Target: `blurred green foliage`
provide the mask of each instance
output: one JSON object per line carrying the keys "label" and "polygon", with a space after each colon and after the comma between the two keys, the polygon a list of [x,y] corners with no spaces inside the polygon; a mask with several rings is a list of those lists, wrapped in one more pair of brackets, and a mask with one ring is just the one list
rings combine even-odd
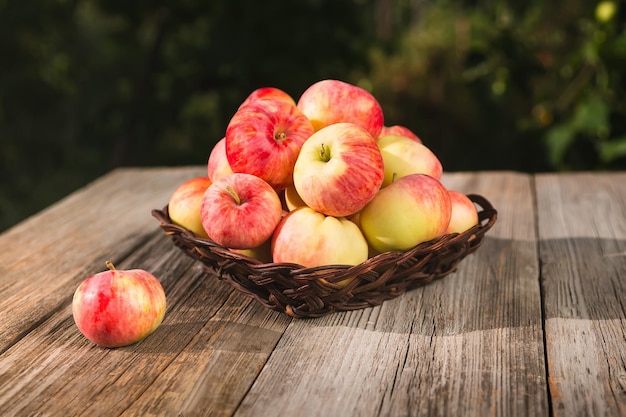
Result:
{"label": "blurred green foliage", "polygon": [[625,5],[620,1],[559,0],[548,2],[417,0],[303,0],[299,2],[234,0],[142,2],[90,0],[0,0],[0,231],[118,166],[203,164],[241,101],[255,88],[271,85],[281,88],[296,98],[308,85],[322,78],[338,78],[369,89],[382,103],[387,124],[403,124],[414,130],[439,156],[447,171],[504,169],[528,171],[625,169],[626,165],[626,48]]}

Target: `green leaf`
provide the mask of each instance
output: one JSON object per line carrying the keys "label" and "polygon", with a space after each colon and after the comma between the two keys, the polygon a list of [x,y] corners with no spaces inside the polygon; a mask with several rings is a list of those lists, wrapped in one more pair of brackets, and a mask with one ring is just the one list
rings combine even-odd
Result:
{"label": "green leaf", "polygon": [[607,132],[609,127],[608,122],[609,110],[607,104],[598,95],[592,94],[578,104],[574,113],[572,122],[576,130],[594,135],[601,135]]}
{"label": "green leaf", "polygon": [[575,137],[576,129],[570,124],[562,124],[555,126],[548,131],[546,137],[546,141],[549,155],[549,159],[553,166],[558,166],[562,165],[565,154],[568,148],[572,143]]}
{"label": "green leaf", "polygon": [[609,163],[619,158],[626,156],[626,136],[622,137],[599,143],[599,152],[601,160],[606,163]]}

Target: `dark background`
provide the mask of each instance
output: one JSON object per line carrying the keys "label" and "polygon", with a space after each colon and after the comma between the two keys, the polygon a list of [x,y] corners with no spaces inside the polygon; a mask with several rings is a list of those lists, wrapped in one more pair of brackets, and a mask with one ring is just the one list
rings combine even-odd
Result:
{"label": "dark background", "polygon": [[553,1],[338,0],[266,1],[209,0],[151,1],[58,0],[0,1],[0,232],[117,166],[129,166],[205,164],[213,144],[223,136],[228,121],[241,101],[254,89],[265,86],[279,87],[297,99],[307,86],[320,79],[334,78],[357,84],[372,92],[383,105],[387,125],[400,123],[413,129],[440,158],[446,171],[511,169],[523,172],[626,169],[626,36],[624,2],[616,1],[557,0]]}

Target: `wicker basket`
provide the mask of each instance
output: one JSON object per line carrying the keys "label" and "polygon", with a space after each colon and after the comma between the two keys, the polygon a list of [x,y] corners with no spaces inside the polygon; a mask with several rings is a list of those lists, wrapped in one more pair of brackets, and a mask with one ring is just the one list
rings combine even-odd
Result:
{"label": "wicker basket", "polygon": [[[381,304],[383,301],[397,297],[406,291],[424,285],[455,271],[457,266],[462,259],[476,250],[482,243],[485,234],[497,220],[497,212],[488,200],[479,195],[469,194],[469,198],[479,206],[479,224],[461,234],[448,234],[429,242],[425,242],[407,251],[395,251],[379,254],[356,266],[336,265],[308,268],[296,264],[278,263],[265,263],[234,252],[208,239],[198,238],[189,230],[171,223],[166,206],[163,210],[153,210],[152,214],[160,223],[161,228],[183,252],[204,264],[205,268],[230,284],[237,290],[252,297],[268,308],[284,312],[294,318],[317,317],[333,312],[359,309]],[[347,285],[339,285],[335,283],[354,277]]]}

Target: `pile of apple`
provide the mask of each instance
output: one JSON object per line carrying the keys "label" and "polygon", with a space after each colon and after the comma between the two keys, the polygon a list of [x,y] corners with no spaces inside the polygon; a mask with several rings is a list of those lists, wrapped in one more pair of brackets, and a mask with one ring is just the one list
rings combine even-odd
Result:
{"label": "pile of apple", "polygon": [[356,265],[379,253],[396,250],[403,251],[447,233],[460,233],[478,223],[477,209],[469,198],[460,192],[449,190],[441,183],[442,165],[436,155],[408,128],[401,126],[385,126],[381,105],[371,93],[357,86],[337,80],[323,80],[313,84],[302,93],[297,102],[285,92],[277,88],[267,87],[253,91],[232,116],[224,136],[210,151],[206,176],[191,179],[179,185],[171,196],[168,208],[171,221],[221,245],[265,262],[294,263],[307,267],[335,264]]}

